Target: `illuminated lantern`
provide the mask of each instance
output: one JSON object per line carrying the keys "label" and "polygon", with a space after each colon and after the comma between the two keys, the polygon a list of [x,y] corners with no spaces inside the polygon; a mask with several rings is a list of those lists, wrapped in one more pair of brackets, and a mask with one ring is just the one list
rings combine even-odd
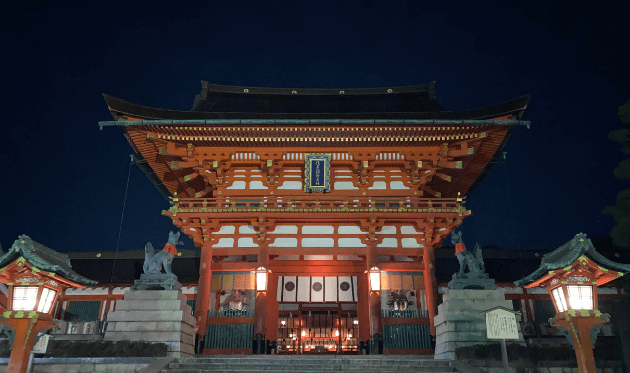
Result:
{"label": "illuminated lantern", "polygon": [[515,286],[524,286],[525,288],[544,287],[548,290],[557,313],[555,318],[549,320],[552,326],[564,328],[570,332],[577,359],[579,372],[595,372],[595,363],[592,349],[594,341],[591,337],[591,328],[610,321],[610,315],[601,313],[598,309],[597,287],[622,276],[630,270],[630,265],[616,263],[604,257],[595,250],[590,239],[585,234],[581,233],[576,235],[573,239],[559,248],[543,256],[541,266],[529,276],[515,282]]}
{"label": "illuminated lantern", "polygon": [[20,235],[7,253],[0,257],[0,282],[8,284],[8,308],[0,317],[0,324],[10,327],[15,331],[15,336],[7,373],[21,373],[26,371],[30,353],[35,342],[35,338],[39,332],[55,327],[55,323],[51,314],[59,294],[66,288],[78,288],[85,289],[87,285],[94,286],[96,282],[83,277],[73,271],[68,257],[34,241],[26,235]]}
{"label": "illuminated lantern", "polygon": [[370,290],[373,291],[377,292],[381,290],[380,282],[380,278],[381,272],[379,268],[375,266],[369,270],[370,288]]}
{"label": "illuminated lantern", "polygon": [[267,291],[267,287],[268,271],[265,267],[260,267],[256,269],[256,290],[260,292],[263,291]]}

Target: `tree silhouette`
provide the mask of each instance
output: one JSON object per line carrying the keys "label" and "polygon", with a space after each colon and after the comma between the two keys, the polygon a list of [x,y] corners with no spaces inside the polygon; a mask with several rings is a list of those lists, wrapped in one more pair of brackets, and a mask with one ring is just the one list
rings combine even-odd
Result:
{"label": "tree silhouette", "polygon": [[[616,224],[612,229],[610,235],[615,245],[630,248],[630,189],[626,189],[617,194],[617,202],[615,206],[608,206],[604,209],[603,213],[613,216]],[[612,141],[619,143],[624,154],[630,155],[630,128],[622,128],[613,130],[609,133],[608,138]],[[614,171],[615,177],[624,180],[630,180],[630,156],[628,158],[620,162]],[[630,99],[625,104],[619,107],[618,112],[619,119],[625,124],[630,125]]]}

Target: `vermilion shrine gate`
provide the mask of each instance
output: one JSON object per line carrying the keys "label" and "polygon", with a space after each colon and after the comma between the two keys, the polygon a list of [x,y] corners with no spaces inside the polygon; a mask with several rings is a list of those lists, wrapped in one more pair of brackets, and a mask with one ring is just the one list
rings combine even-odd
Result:
{"label": "vermilion shrine gate", "polygon": [[[442,111],[434,93],[434,83],[417,86],[365,89],[284,89],[223,86],[202,82],[202,92],[196,96],[192,111],[166,110],[137,105],[105,94],[106,102],[116,122],[99,123],[119,126],[133,148],[138,164],[173,206],[163,213],[201,248],[200,274],[195,312],[199,335],[206,335],[205,353],[230,353],[247,352],[241,343],[219,343],[225,325],[239,325],[249,341],[257,334],[280,345],[281,352],[356,351],[360,343],[383,335],[385,353],[432,353],[428,344],[417,342],[435,334],[433,318],[438,310],[433,251],[471,212],[464,208],[465,195],[475,186],[516,125],[528,123],[520,120],[530,96],[475,110],[455,112]],[[387,306],[386,291],[404,293],[416,304],[396,313]],[[252,293],[255,269],[261,267],[269,270],[267,292]],[[382,296],[369,290],[367,270],[374,267],[380,268]],[[405,341],[396,335],[404,329],[412,337]]]}

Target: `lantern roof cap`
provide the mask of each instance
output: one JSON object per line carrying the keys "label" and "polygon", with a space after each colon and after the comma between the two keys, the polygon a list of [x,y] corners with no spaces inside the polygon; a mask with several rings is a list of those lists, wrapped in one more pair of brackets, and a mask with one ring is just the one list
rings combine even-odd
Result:
{"label": "lantern roof cap", "polygon": [[56,273],[67,279],[86,286],[95,286],[98,282],[84,277],[73,271],[70,261],[68,256],[51,249],[44,245],[35,241],[26,235],[21,235],[14,242],[10,249],[0,257],[0,267],[4,267],[12,262],[21,256],[31,265],[45,271]]}
{"label": "lantern roof cap", "polygon": [[575,237],[563,245],[553,251],[543,255],[540,267],[528,276],[514,282],[516,286],[524,286],[537,280],[547,274],[551,271],[567,267],[577,260],[580,256],[585,255],[593,261],[610,269],[622,272],[630,272],[630,264],[623,264],[612,261],[597,252],[590,239],[583,233],[577,233]]}

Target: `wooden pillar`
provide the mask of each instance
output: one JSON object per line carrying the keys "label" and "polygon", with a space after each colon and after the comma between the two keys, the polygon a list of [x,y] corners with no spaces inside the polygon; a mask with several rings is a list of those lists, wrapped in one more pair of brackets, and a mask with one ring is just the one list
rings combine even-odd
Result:
{"label": "wooden pillar", "polygon": [[563,327],[571,332],[573,345],[576,355],[579,373],[596,373],[596,368],[593,350],[593,346],[590,335],[590,330],[594,325],[606,323],[606,321],[600,317],[595,317],[569,316],[552,323],[552,326],[559,327]]}
{"label": "wooden pillar", "polygon": [[430,333],[435,339],[436,333],[435,323],[434,319],[437,314],[438,307],[437,302],[438,293],[437,290],[437,284],[435,276],[435,265],[434,248],[431,246],[425,246],[423,251],[424,273],[424,279],[428,313],[430,321]]}
{"label": "wooden pillar", "polygon": [[361,342],[365,342],[370,339],[369,316],[369,284],[368,273],[364,273],[357,276],[357,296],[358,294],[357,306],[358,330],[359,328],[358,341]]}
{"label": "wooden pillar", "polygon": [[201,247],[200,269],[199,271],[200,275],[197,290],[197,294],[195,306],[195,315],[197,324],[196,327],[196,333],[202,336],[202,339],[206,334],[206,321],[209,309],[211,286],[212,268],[211,270],[212,256],[212,246],[209,244]]}
{"label": "wooden pillar", "polygon": [[34,345],[34,339],[38,332],[44,329],[54,328],[56,325],[51,315],[37,312],[34,316],[29,318],[27,312],[20,312],[10,311],[10,315],[4,315],[0,316],[0,324],[9,326],[15,331],[15,335],[9,363],[7,369],[7,373],[24,373],[26,372],[30,354]]}
{"label": "wooden pillar", "polygon": [[[263,346],[257,345],[256,352],[264,354],[265,352],[264,346],[266,327],[267,294],[269,290],[269,274],[268,276],[267,291],[256,291],[256,295],[254,315],[254,339],[260,343],[263,343]],[[267,245],[261,241],[259,241],[260,248],[258,256],[258,263],[257,267],[263,267],[269,270],[269,258]]]}
{"label": "wooden pillar", "polygon": [[[369,303],[368,307],[369,311],[369,319],[370,337],[375,338],[376,333],[382,340],[381,311],[381,303],[380,292],[369,290],[369,276],[368,278],[368,283]],[[367,275],[368,277],[370,268],[378,266],[376,246],[375,244],[369,244],[366,257],[366,270],[368,271]],[[381,353],[377,349],[376,344],[372,346],[370,353]],[[379,342],[375,340],[375,344]]]}
{"label": "wooden pillar", "polygon": [[266,313],[267,317],[266,324],[266,333],[265,331],[266,339],[270,340],[271,342],[276,341],[277,343],[277,337],[279,313],[279,302],[277,302],[277,290],[278,286],[279,276],[273,273],[269,273],[268,282],[268,292],[266,302]]}

